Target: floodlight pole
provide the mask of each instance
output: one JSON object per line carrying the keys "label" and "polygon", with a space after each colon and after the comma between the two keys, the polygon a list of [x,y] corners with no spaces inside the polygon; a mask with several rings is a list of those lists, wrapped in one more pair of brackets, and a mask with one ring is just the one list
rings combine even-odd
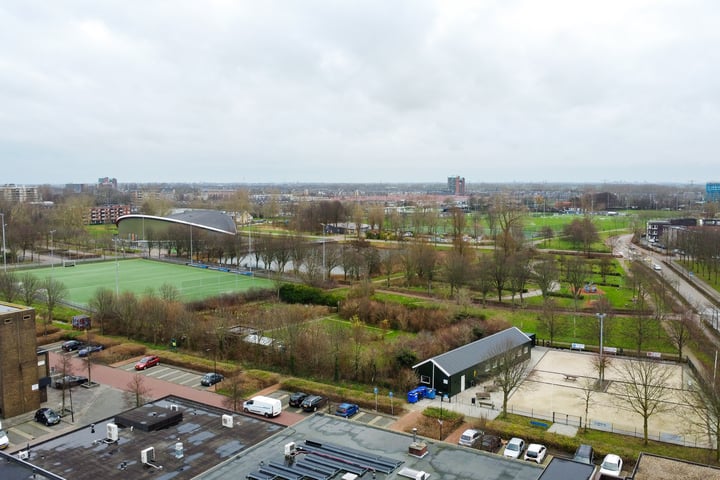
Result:
{"label": "floodlight pole", "polygon": [[54,234],[57,230],[52,230],[48,233],[50,233],[50,243],[51,263],[51,272],[54,268]]}
{"label": "floodlight pole", "polygon": [[5,230],[5,217],[4,213],[0,213],[0,215],[2,223],[2,237],[3,241],[2,245],[3,253],[3,268],[4,272],[7,272],[6,255],[6,242],[5,237],[6,239]]}

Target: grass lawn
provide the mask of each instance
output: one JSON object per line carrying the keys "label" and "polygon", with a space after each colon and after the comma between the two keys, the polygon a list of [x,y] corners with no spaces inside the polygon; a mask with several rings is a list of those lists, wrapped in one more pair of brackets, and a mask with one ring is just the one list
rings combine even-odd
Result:
{"label": "grass lawn", "polygon": [[79,263],[74,267],[57,267],[32,270],[33,274],[40,278],[52,277],[62,282],[67,288],[66,300],[86,306],[99,288],[105,288],[114,292],[117,287],[120,292],[130,292],[141,294],[150,291],[157,291],[162,284],[173,285],[179,292],[181,300],[186,301],[197,300],[226,293],[242,292],[252,288],[272,288],[274,283],[270,280],[231,273],[141,259],[111,261],[95,263]]}

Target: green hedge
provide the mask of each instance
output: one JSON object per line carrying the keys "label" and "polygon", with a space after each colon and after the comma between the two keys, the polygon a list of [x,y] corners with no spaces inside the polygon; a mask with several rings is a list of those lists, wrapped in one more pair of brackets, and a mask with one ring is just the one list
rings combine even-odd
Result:
{"label": "green hedge", "polygon": [[309,286],[300,284],[282,284],[279,290],[281,300],[288,303],[294,303],[322,305],[336,307],[342,298],[336,295],[326,292],[319,288]]}

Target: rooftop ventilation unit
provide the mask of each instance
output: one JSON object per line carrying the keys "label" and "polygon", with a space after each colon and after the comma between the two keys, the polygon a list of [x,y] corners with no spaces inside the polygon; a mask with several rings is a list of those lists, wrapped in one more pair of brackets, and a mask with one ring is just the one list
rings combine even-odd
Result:
{"label": "rooftop ventilation unit", "polygon": [[154,447],[149,447],[141,451],[141,463],[144,464],[149,464],[150,462],[154,462],[155,458],[155,452]]}
{"label": "rooftop ventilation unit", "polygon": [[116,424],[112,423],[108,423],[107,425],[106,423],[106,442],[109,443],[113,443],[118,441],[118,427]]}
{"label": "rooftop ventilation unit", "polygon": [[223,416],[222,414],[222,426],[225,427],[229,428],[233,428],[234,422],[233,416],[231,415],[224,414]]}
{"label": "rooftop ventilation unit", "polygon": [[297,452],[296,443],[294,442],[290,442],[284,445],[284,453],[285,457],[291,457],[295,456]]}
{"label": "rooftop ventilation unit", "polygon": [[29,451],[27,450],[22,450],[18,452],[17,457],[21,460],[27,460],[29,457]]}
{"label": "rooftop ventilation unit", "polygon": [[179,411],[179,406],[176,404],[171,404],[170,407],[170,411]]}
{"label": "rooftop ventilation unit", "polygon": [[141,460],[142,464],[154,468],[158,470],[162,470],[164,468],[160,465],[157,465],[154,463],[155,459],[155,451],[154,447],[149,447],[141,451]]}

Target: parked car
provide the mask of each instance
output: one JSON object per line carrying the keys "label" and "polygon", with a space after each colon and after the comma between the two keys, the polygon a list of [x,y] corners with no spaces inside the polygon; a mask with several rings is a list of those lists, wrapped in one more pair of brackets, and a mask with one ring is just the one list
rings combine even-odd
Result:
{"label": "parked car", "polygon": [[224,376],[218,373],[209,373],[205,373],[201,379],[201,386],[211,386],[222,381],[224,378]]}
{"label": "parked car", "polygon": [[67,375],[54,380],[53,384],[54,388],[60,389],[67,388],[80,385],[88,382],[88,378],[83,376]]}
{"label": "parked car", "polygon": [[267,418],[274,417],[280,415],[282,411],[282,405],[280,399],[262,396],[256,396],[247,401],[243,402],[243,411],[247,413],[252,413],[265,416]]}
{"label": "parked car", "polygon": [[504,449],[503,456],[510,458],[518,459],[525,449],[525,445],[524,440],[516,437],[512,437],[508,442]]}
{"label": "parked car", "polygon": [[81,342],[77,340],[71,340],[64,342],[61,347],[64,351],[68,352],[77,350],[83,346],[84,344]]}
{"label": "parked car", "polygon": [[78,356],[81,357],[87,357],[89,354],[101,351],[105,348],[101,345],[87,345],[82,348],[78,350]]}
{"label": "parked car", "polygon": [[493,435],[483,435],[480,445],[480,449],[490,452],[495,453],[499,450],[502,443],[500,437]]}
{"label": "parked car", "polygon": [[475,445],[480,438],[482,436],[483,432],[473,429],[466,429],[462,434],[458,442],[459,445],[471,447],[475,446]]}
{"label": "parked car", "polygon": [[528,446],[524,456],[524,460],[529,461],[533,461],[541,465],[547,455],[547,450],[545,446],[540,444],[533,443]]}
{"label": "parked car", "polygon": [[308,394],[303,392],[295,392],[290,395],[289,400],[289,405],[295,407],[301,407],[303,401],[307,396],[308,398]]}
{"label": "parked car", "polygon": [[599,472],[600,476],[606,475],[604,476],[620,477],[622,469],[623,463],[622,459],[617,455],[613,454],[609,454],[605,456],[603,461],[600,466]]}
{"label": "parked car", "polygon": [[35,421],[42,423],[48,426],[53,425],[60,423],[60,416],[51,409],[49,408],[41,408],[35,412]]}
{"label": "parked car", "polygon": [[359,406],[356,404],[346,403],[342,403],[336,408],[335,415],[343,417],[348,418],[354,415],[359,412]]}
{"label": "parked car", "polygon": [[137,362],[135,366],[135,370],[143,370],[159,364],[160,360],[158,356],[151,355],[142,358],[139,362]]}
{"label": "parked car", "polygon": [[310,395],[303,400],[301,407],[304,411],[316,411],[327,403],[327,398],[322,396],[314,395]]}
{"label": "parked car", "polygon": [[594,464],[595,459],[594,458],[594,450],[592,446],[585,444],[581,444],[577,449],[573,458],[576,461],[588,464]]}

